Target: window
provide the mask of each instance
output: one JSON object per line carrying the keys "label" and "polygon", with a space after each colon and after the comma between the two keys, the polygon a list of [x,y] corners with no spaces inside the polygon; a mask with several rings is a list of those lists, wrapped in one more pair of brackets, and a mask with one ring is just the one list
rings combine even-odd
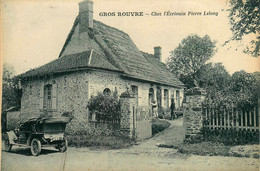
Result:
{"label": "window", "polygon": [[46,109],[52,109],[52,85],[50,84],[46,85],[44,87],[44,101],[43,108]]}
{"label": "window", "polygon": [[39,107],[40,111],[45,110],[56,110],[57,108],[57,102],[58,104],[57,97],[57,85],[55,81],[52,81],[52,82],[41,86],[39,96]]}
{"label": "window", "polygon": [[111,95],[111,90],[109,88],[105,88],[103,92],[104,95],[109,95],[107,96]]}
{"label": "window", "polygon": [[164,89],[164,105],[168,110],[169,106],[169,93],[167,89]]}
{"label": "window", "polygon": [[154,100],[154,90],[155,89],[151,88],[149,90],[149,103],[152,103]]}

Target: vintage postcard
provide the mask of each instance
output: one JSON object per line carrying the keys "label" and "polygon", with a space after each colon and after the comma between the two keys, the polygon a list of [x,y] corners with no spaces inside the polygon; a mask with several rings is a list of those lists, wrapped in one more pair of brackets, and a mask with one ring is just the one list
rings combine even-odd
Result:
{"label": "vintage postcard", "polygon": [[45,1],[19,0],[1,0],[1,74],[2,78],[1,113],[1,171],[22,170],[53,170],[57,171],[96,170],[156,170],[161,171],[172,170],[259,170],[259,101],[260,68],[259,57],[259,0],[220,0],[216,1],[206,0],[131,0],[49,0]]}

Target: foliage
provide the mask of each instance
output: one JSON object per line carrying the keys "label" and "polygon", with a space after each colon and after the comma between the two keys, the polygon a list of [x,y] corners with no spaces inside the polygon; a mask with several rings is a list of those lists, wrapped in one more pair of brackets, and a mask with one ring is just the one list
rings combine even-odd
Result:
{"label": "foliage", "polygon": [[13,107],[20,110],[22,92],[20,88],[19,87],[18,80],[14,78],[14,71],[13,67],[7,64],[4,64],[3,67],[2,89],[2,109],[1,113],[2,113],[1,121],[2,131],[5,131],[6,129],[6,112],[5,111],[10,108]]}
{"label": "foliage", "polygon": [[254,75],[241,70],[241,71],[233,73],[232,76],[225,81],[224,87],[221,87],[221,85],[215,89],[208,87],[207,92],[207,99],[205,102],[206,105],[214,105],[214,107],[219,107],[217,108],[223,107],[232,108],[232,106],[237,106],[238,108],[249,109],[256,105],[257,102],[259,85]]}
{"label": "foliage", "polygon": [[256,104],[257,100],[257,90],[256,88],[258,87],[256,78],[255,78],[253,74],[247,73],[245,71],[241,70],[241,71],[233,73],[231,81],[230,92],[230,96],[234,97],[233,98],[232,101],[237,101],[237,105],[242,107],[245,108],[250,108],[254,106]]}
{"label": "foliage", "polygon": [[95,114],[98,121],[100,120],[107,121],[116,120],[120,119],[120,106],[118,98],[116,93],[115,93],[112,95],[104,95],[104,94],[100,92],[95,96],[91,96],[91,97],[87,106],[88,107],[91,114]]}
{"label": "foliage", "polygon": [[160,120],[156,118],[153,118],[152,121],[152,135],[156,134],[163,131],[164,130],[170,126],[170,123],[169,122],[164,120]]}
{"label": "foliage", "polygon": [[14,78],[14,71],[13,67],[7,64],[4,64],[3,68],[2,93],[2,111],[4,111],[9,108],[14,106],[20,108],[21,100],[21,89],[19,89],[18,82],[18,80]]}
{"label": "foliage", "polygon": [[158,110],[158,118],[163,119],[167,116],[170,115],[170,109],[165,109],[167,108],[160,107]]}
{"label": "foliage", "polygon": [[160,145],[159,147],[173,148],[178,150],[178,152],[187,154],[191,154],[205,156],[205,155],[214,156],[229,156],[229,151],[232,146],[225,145],[221,143],[211,142],[202,142],[198,143],[194,143],[192,144],[186,143],[181,144],[174,146],[176,145],[169,145],[171,146],[165,145]]}
{"label": "foliage", "polygon": [[199,71],[198,76],[199,74],[199,86],[206,90],[207,92],[208,93],[212,95],[213,94],[221,90],[223,90],[227,88],[231,78],[230,74],[229,74],[225,68],[222,63],[214,63],[216,64],[210,63],[206,63],[208,64],[203,65]]}
{"label": "foliage", "polygon": [[67,136],[68,140],[68,144],[71,146],[80,147],[90,147],[100,149],[104,148],[105,149],[118,149],[127,148],[135,144],[134,140],[129,138],[114,136],[92,136],[92,138],[88,137],[90,136],[82,135],[78,135],[74,136],[70,135],[71,136]]}
{"label": "foliage", "polygon": [[253,144],[259,144],[259,133],[257,130],[256,132],[243,130],[237,130],[233,129],[225,130],[210,130],[206,128],[203,128],[202,131],[203,137],[203,141],[207,141],[212,142],[222,143],[226,145],[234,145]]}
{"label": "foliage", "polygon": [[227,43],[232,40],[242,40],[242,39],[245,35],[252,34],[256,36],[256,39],[250,42],[251,46],[247,46],[245,50],[243,51],[246,53],[252,54],[254,57],[258,57],[260,54],[259,55],[260,41],[260,19],[259,21],[260,16],[260,12],[259,7],[260,1],[258,0],[231,0],[229,1],[230,5],[230,9],[229,18],[233,35],[226,43]]}
{"label": "foliage", "polygon": [[182,41],[178,46],[177,48],[170,52],[171,54],[167,64],[172,73],[176,74],[177,76],[188,88],[198,86],[198,72],[205,63],[215,54],[216,50],[216,45],[215,47],[216,42],[211,40],[209,36],[205,35],[204,37],[200,37],[197,35],[189,35],[189,36],[182,40]]}
{"label": "foliage", "polygon": [[93,128],[86,124],[87,123],[82,123],[80,122],[78,127],[72,127],[75,129],[65,129],[70,131],[66,131],[66,136],[68,140],[69,145],[77,147],[91,147],[101,149],[99,148],[111,149],[115,149],[126,148],[131,146],[135,143],[134,139],[130,138],[126,135],[117,130],[113,130],[102,128]]}

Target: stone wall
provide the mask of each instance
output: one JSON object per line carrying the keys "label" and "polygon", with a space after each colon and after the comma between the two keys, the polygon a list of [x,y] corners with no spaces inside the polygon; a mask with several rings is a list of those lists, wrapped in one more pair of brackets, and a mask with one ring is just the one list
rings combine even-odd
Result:
{"label": "stone wall", "polygon": [[136,126],[135,127],[134,116],[136,107],[135,104],[135,98],[132,96],[121,96],[120,99],[120,110],[121,114],[120,127],[121,131],[126,133],[127,134],[131,137],[133,137],[135,134],[134,129]]}
{"label": "stone wall", "polygon": [[56,108],[48,111],[52,116],[61,116],[62,113],[67,112],[73,112],[75,119],[80,120],[87,120],[87,111],[86,107],[88,98],[88,79],[86,79],[88,76],[88,72],[80,72],[78,73],[73,73],[64,75],[54,76],[49,78],[34,80],[29,80],[24,83],[22,87],[23,93],[21,103],[21,118],[20,116],[22,122],[32,117],[38,117],[44,113],[43,107],[41,99],[43,93],[44,85],[51,84],[55,86],[56,92],[55,94],[56,98]]}
{"label": "stone wall", "polygon": [[[104,88],[109,88],[112,92],[117,91],[119,95],[128,89],[133,85],[138,87],[138,98],[136,98],[138,106],[149,108],[149,89],[152,88],[154,89],[154,96],[156,100],[156,95],[157,85],[153,84],[136,81],[123,78],[117,73],[99,70],[88,70],[86,71],[81,71],[70,73],[48,76],[49,77],[27,80],[22,82],[22,86],[23,94],[22,96],[20,121],[23,122],[33,117],[38,117],[44,114],[43,105],[43,101],[41,100],[43,96],[44,85],[48,84],[52,84],[55,89],[55,109],[47,111],[53,116],[61,116],[65,112],[72,112],[74,117],[72,121],[68,126],[69,129],[74,126],[79,125],[79,122],[83,122],[80,124],[88,124],[89,119],[87,106],[88,100],[91,95],[95,95],[99,92],[103,92]],[[171,93],[174,94],[175,89],[171,87],[164,86],[163,89],[169,89],[169,98],[172,96]],[[162,100],[163,98],[163,92],[162,94]],[[139,113],[143,115],[143,112]]]}
{"label": "stone wall", "polygon": [[202,103],[205,99],[205,95],[203,94],[197,94],[199,93],[195,94],[186,95],[186,104],[184,104],[184,120],[185,136],[185,140],[188,141],[192,141],[197,138],[201,138],[201,130],[203,126],[203,120],[202,107]]}

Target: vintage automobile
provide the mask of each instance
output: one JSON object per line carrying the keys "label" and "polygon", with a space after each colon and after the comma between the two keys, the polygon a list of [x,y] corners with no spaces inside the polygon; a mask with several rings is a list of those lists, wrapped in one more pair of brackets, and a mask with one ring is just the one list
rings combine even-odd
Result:
{"label": "vintage automobile", "polygon": [[11,151],[13,145],[28,147],[30,147],[32,155],[36,156],[40,154],[41,150],[42,147],[53,146],[61,152],[65,152],[67,149],[68,145],[67,140],[64,135],[66,124],[72,120],[68,117],[50,117],[46,118],[34,118],[30,119],[24,123],[20,124],[19,128],[11,131],[7,132],[5,137],[4,144],[5,151]]}

